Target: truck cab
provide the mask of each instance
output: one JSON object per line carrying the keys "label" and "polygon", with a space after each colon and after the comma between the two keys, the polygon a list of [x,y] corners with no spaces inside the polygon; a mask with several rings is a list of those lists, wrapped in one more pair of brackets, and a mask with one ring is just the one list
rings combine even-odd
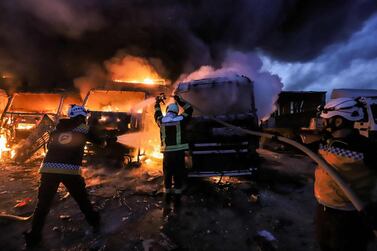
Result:
{"label": "truck cab", "polygon": [[257,169],[255,164],[257,157],[256,149],[259,147],[259,139],[255,137],[241,133],[240,132],[222,125],[212,119],[214,117],[218,119],[246,129],[255,130],[259,129],[254,97],[253,82],[246,77],[237,75],[233,77],[225,77],[211,78],[179,83],[175,93],[180,95],[186,100],[192,104],[194,111],[193,116],[188,123],[186,130],[189,143],[189,150],[186,156],[186,166],[189,171],[189,177],[222,176],[230,176],[251,175]]}

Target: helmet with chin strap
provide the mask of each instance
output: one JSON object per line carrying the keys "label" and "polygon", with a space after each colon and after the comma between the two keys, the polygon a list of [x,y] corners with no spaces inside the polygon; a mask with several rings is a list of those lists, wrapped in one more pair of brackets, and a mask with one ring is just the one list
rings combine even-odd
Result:
{"label": "helmet with chin strap", "polygon": [[167,114],[168,113],[171,112],[177,114],[178,114],[179,110],[179,108],[177,104],[176,103],[172,103],[168,105],[166,109]]}
{"label": "helmet with chin strap", "polygon": [[334,117],[339,116],[347,120],[355,122],[356,121],[362,120],[364,117],[364,113],[362,108],[356,100],[352,98],[338,98],[336,99],[332,99],[328,101],[321,111],[320,116],[321,117],[325,119],[329,119]]}

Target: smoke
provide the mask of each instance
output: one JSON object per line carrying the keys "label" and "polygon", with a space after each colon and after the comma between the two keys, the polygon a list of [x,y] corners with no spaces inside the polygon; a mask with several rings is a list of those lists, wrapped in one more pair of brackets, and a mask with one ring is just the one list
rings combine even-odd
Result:
{"label": "smoke", "polygon": [[0,20],[0,73],[10,72],[26,86],[41,86],[47,89],[58,87],[73,87],[72,79],[85,75],[94,64],[106,72],[106,67],[103,63],[121,50],[126,54],[137,57],[159,59],[166,69],[163,73],[157,72],[164,78],[174,81],[183,73],[191,72],[203,65],[221,66],[229,49],[245,52],[253,51],[258,48],[271,57],[280,60],[294,62],[305,62],[317,57],[331,45],[348,39],[377,9],[377,2],[373,0],[354,1],[350,0],[270,0],[266,1],[252,0],[231,1],[227,0],[160,1],[154,0],[105,0],[2,0],[0,4],[1,13]]}
{"label": "smoke", "polygon": [[265,68],[279,75],[283,80],[287,89],[292,90],[298,90],[302,89],[311,90],[322,90],[330,91],[335,88],[377,88],[376,80],[377,76],[376,67],[377,69],[377,15],[373,15],[365,24],[361,29],[353,34],[347,41],[339,42],[328,48],[318,57],[309,62],[299,63],[293,63],[282,61],[274,60],[266,56],[262,56]]}
{"label": "smoke", "polygon": [[[254,83],[254,94],[256,101],[256,105],[258,117],[265,121],[275,109],[274,105],[283,86],[279,76],[272,74],[268,71],[262,70],[262,61],[256,53],[244,53],[236,51],[228,51],[226,55],[225,59],[220,68],[216,69],[210,66],[203,66],[198,70],[188,75],[182,75],[180,79],[184,82],[197,79],[217,77],[232,77],[239,74],[249,77]],[[223,104],[227,103],[229,107],[232,104],[236,104],[240,102],[239,94],[232,89],[224,89],[224,93],[220,93],[215,96],[211,93],[207,94],[206,102],[210,103],[216,99],[222,99]],[[234,88],[238,88],[235,85]]]}
{"label": "smoke", "polygon": [[85,32],[97,30],[104,26],[104,20],[97,10],[89,1],[75,1],[71,0],[67,1],[55,0],[15,0],[13,5],[18,5],[21,10],[29,13],[39,21],[43,23],[55,32],[71,38],[78,38]]}

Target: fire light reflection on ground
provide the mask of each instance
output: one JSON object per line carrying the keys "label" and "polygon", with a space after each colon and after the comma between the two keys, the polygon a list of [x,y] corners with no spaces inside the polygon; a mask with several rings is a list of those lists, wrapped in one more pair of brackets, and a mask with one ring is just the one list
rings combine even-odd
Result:
{"label": "fire light reflection on ground", "polygon": [[[211,179],[191,179],[182,200],[181,208],[173,204],[164,205],[162,194],[162,161],[150,158],[140,168],[122,169],[87,167],[83,169],[88,191],[95,206],[101,212],[103,220],[103,233],[99,236],[90,235],[90,229],[75,203],[63,187],[59,188],[58,194],[48,218],[44,234],[43,248],[47,250],[143,250],[147,247],[151,247],[155,250],[169,250],[173,247],[188,250],[216,250],[221,249],[256,250],[258,243],[253,238],[256,232],[264,229],[272,233],[279,240],[278,245],[284,250],[294,250],[298,247],[304,250],[313,251],[318,250],[314,240],[312,220],[314,205],[311,176],[313,168],[311,161],[305,158],[294,158],[281,154],[276,159],[267,151],[262,153],[267,160],[263,166],[269,171],[262,175],[258,183],[241,178],[223,178],[219,184],[219,177]],[[0,211],[20,215],[29,215],[35,206],[39,176],[37,172],[41,158],[21,166],[10,166],[0,165],[1,172],[0,181]],[[0,226],[3,233],[0,237],[0,249],[19,250],[23,246],[22,232],[29,227],[29,223],[4,222]],[[31,197],[31,202],[21,208],[14,208],[18,201]],[[290,165],[298,166],[292,174],[286,167]],[[299,232],[301,238],[296,238]]]}

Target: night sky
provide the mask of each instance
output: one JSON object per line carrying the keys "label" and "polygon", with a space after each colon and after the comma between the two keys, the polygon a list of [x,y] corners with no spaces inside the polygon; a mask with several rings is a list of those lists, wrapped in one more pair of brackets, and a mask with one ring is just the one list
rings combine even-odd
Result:
{"label": "night sky", "polygon": [[11,74],[17,77],[26,87],[63,88],[72,87],[74,79],[86,74],[94,67],[105,70],[104,62],[121,53],[145,58],[160,74],[174,82],[183,74],[188,74],[204,65],[221,66],[230,50],[246,54],[255,53],[264,61],[263,69],[280,76],[286,90],[329,90],[335,87],[370,88],[377,88],[377,1],[373,0],[211,0],[126,0],[1,0],[0,5],[0,75]]}

